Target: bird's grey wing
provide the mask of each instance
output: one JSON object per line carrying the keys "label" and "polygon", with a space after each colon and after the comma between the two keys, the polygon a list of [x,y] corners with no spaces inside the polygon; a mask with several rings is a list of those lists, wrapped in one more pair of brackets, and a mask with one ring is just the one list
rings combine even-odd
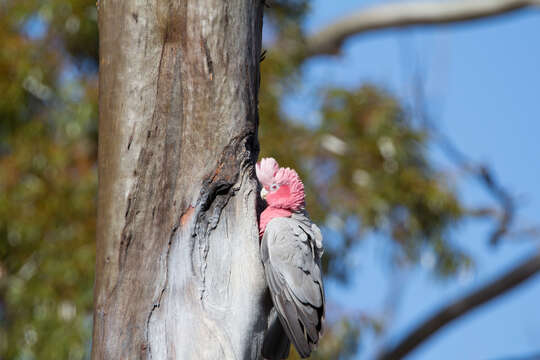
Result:
{"label": "bird's grey wing", "polygon": [[315,347],[321,334],[324,315],[324,293],[323,289],[319,255],[313,233],[304,231],[302,224],[298,220],[290,218],[276,218],[268,223],[261,245],[261,253],[264,265],[267,281],[275,308],[285,331],[302,357],[307,357]]}
{"label": "bird's grey wing", "polygon": [[309,235],[312,240],[312,244],[315,252],[319,260],[322,256],[324,252],[323,243],[322,244],[323,239],[322,234],[319,228],[316,224],[312,222],[308,215],[305,209],[303,212],[293,213],[291,217],[292,219],[297,221],[298,227],[302,229],[305,233]]}

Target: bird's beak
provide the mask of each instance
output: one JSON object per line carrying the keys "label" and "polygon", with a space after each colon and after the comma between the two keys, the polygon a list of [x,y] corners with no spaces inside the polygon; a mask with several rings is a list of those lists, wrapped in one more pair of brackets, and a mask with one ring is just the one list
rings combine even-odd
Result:
{"label": "bird's beak", "polygon": [[262,199],[265,199],[267,194],[268,194],[268,191],[264,188],[263,187],[260,193]]}

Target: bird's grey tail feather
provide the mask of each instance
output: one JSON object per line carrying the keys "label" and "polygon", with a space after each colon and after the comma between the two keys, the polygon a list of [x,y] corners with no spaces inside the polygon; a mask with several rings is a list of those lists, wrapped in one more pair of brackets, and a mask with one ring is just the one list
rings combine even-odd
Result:
{"label": "bird's grey tail feather", "polygon": [[274,308],[272,309],[269,321],[270,325],[265,333],[262,350],[263,359],[274,360],[286,359],[289,355],[290,347],[290,341],[285,332]]}

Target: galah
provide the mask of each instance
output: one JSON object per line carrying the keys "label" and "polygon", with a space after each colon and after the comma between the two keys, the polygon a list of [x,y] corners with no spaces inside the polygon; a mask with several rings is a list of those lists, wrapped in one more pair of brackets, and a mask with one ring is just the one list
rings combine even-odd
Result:
{"label": "galah", "polygon": [[319,229],[308,216],[305,210],[304,186],[295,170],[287,168],[280,168],[276,160],[272,158],[266,158],[256,165],[256,174],[262,186],[261,197],[266,200],[268,207],[260,214],[259,233],[261,238],[260,251],[265,271],[265,275],[274,307],[271,312],[270,322],[263,341],[262,355],[266,359],[283,359],[288,357],[291,341],[302,358],[308,357],[315,348],[322,334],[325,314],[325,303],[320,260],[323,253],[322,236]]}

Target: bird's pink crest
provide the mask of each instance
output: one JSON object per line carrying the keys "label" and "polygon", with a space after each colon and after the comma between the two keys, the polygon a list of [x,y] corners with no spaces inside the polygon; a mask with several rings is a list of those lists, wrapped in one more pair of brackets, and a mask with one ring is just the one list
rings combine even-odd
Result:
{"label": "bird's pink crest", "polygon": [[274,177],[274,183],[281,185],[289,185],[292,194],[298,192],[303,194],[304,190],[304,186],[299,176],[295,170],[288,168],[280,168],[277,172]]}
{"label": "bird's pink crest", "polygon": [[288,189],[287,193],[282,195],[280,190],[278,190],[274,201],[268,200],[270,206],[294,210],[300,210],[304,205],[305,199],[304,186],[299,176],[295,170],[288,168],[280,168],[274,177],[274,183]]}
{"label": "bird's pink crest", "polygon": [[279,170],[279,166],[277,162],[274,158],[263,158],[260,162],[256,164],[256,174],[258,179],[264,187],[270,186],[274,181],[274,177]]}

